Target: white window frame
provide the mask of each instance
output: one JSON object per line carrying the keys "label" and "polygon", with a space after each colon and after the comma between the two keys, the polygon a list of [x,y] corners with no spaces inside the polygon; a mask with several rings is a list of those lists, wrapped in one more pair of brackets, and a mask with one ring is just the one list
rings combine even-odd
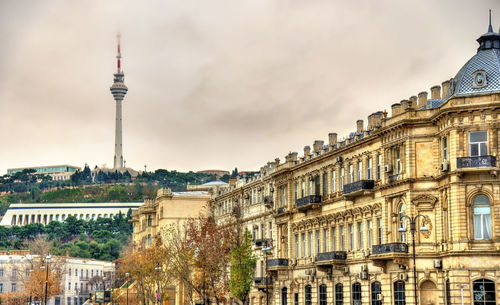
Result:
{"label": "white window frame", "polygon": [[[484,156],[488,155],[488,142],[489,138],[488,133],[489,132],[482,130],[478,131],[470,131],[469,134],[469,156],[473,157],[476,156]],[[476,141],[474,142],[471,140],[472,136],[473,133],[485,133],[486,135],[486,141]],[[478,146],[477,151],[478,149],[478,155],[473,155],[472,152],[472,147],[473,145],[477,145]],[[485,146],[484,149],[487,151],[482,151],[481,146],[484,142]]]}
{"label": "white window frame", "polygon": [[372,169],[372,159],[371,157],[367,159],[367,180],[373,180]]}

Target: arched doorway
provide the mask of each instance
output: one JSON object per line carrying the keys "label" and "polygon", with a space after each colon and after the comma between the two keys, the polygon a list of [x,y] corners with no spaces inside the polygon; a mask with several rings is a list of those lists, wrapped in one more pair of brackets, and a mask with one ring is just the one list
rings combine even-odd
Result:
{"label": "arched doorway", "polygon": [[438,304],[438,294],[439,292],[436,285],[432,281],[428,280],[425,280],[420,286],[420,304],[423,305],[433,305]]}

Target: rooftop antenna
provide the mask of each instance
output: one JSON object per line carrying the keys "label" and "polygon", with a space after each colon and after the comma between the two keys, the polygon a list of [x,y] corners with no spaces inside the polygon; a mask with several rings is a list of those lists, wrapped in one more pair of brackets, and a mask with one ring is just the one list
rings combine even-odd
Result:
{"label": "rooftop antenna", "polygon": [[489,9],[489,23],[488,32],[493,32],[493,30],[491,20],[491,9]]}

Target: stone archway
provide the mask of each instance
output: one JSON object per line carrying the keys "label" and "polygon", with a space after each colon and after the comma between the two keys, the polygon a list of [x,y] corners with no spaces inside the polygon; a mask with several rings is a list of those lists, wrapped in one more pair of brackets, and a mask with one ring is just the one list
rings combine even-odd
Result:
{"label": "stone archway", "polygon": [[439,292],[435,283],[429,280],[425,280],[427,281],[422,282],[420,286],[420,304],[423,305],[434,305],[438,304],[438,302]]}

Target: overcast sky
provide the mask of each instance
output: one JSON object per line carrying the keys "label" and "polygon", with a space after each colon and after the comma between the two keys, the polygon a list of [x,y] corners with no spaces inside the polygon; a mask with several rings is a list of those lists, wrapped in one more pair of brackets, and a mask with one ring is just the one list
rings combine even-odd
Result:
{"label": "overcast sky", "polygon": [[341,138],[355,129],[355,121],[379,110],[389,109],[391,105],[454,76],[465,62],[476,53],[476,39],[488,29],[488,9],[493,9],[493,27],[497,31],[500,25],[500,0],[402,1],[273,0],[145,1],[29,1],[0,1],[0,126],[2,133],[0,152],[0,174],[10,167],[69,164],[81,166],[113,165],[115,103],[109,90],[115,70],[116,32],[122,33],[122,66],[129,91],[123,103],[123,137],[124,157],[130,167],[141,169],[147,164],[148,170],[160,168],[181,170],[226,169],[255,170],[277,157],[283,158],[290,151],[302,152],[304,145],[311,145],[316,138],[327,141],[329,132],[337,132]]}

